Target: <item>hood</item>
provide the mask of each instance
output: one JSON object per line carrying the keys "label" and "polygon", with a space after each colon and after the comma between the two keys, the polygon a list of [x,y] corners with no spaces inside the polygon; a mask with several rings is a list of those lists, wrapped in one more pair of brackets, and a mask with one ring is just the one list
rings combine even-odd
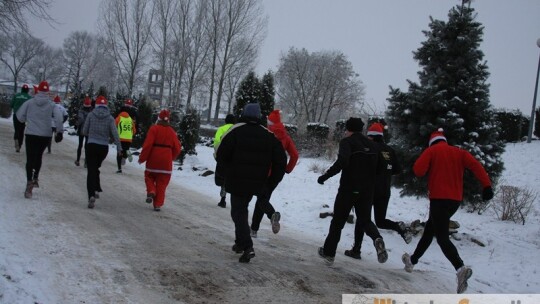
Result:
{"label": "hood", "polygon": [[286,137],[287,135],[287,133],[284,125],[282,124],[284,123],[274,123],[276,124],[269,125],[268,128],[270,131],[274,133],[277,138],[281,141],[281,139]]}
{"label": "hood", "polygon": [[32,98],[35,100],[35,104],[40,107],[43,107],[49,105],[53,102],[49,96],[47,92],[39,92]]}
{"label": "hood", "polygon": [[129,113],[128,113],[124,111],[121,112],[117,115],[125,118],[126,118],[130,117]]}
{"label": "hood", "polygon": [[102,106],[98,106],[90,113],[93,113],[97,118],[102,119],[104,119],[111,116],[110,111],[107,107]]}

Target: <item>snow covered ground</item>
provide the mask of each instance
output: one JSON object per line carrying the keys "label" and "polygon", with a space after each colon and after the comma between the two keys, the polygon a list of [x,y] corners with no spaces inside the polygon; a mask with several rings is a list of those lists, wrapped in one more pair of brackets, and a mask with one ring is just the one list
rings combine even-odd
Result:
{"label": "snow covered ground", "polygon": [[[46,206],[66,210],[65,201],[73,201],[80,206],[73,210],[79,214],[86,195],[84,185],[72,185],[79,182],[68,178],[61,180],[58,189],[70,189],[68,194],[75,197],[54,197],[43,191],[33,205],[22,197],[24,178],[24,153],[15,154],[10,136],[4,134],[0,143],[2,154],[0,158],[1,173],[0,225],[0,303],[53,303],[73,297],[77,303],[111,303],[130,292],[136,295],[121,303],[142,303],[152,295],[121,284],[128,279],[124,270],[128,267],[114,260],[105,260],[93,268],[115,269],[113,282],[106,282],[113,290],[109,298],[96,295],[106,291],[98,289],[96,281],[106,276],[101,269],[95,278],[81,278],[71,284],[57,286],[48,275],[74,280],[81,273],[86,273],[87,257],[123,252],[132,245],[126,233],[119,231],[96,241],[107,249],[85,245],[81,236],[67,224],[51,229],[56,221],[69,215],[52,213]],[[481,215],[468,213],[461,208],[453,218],[461,224],[455,243],[465,263],[473,267],[474,273],[469,283],[468,293],[540,293],[540,197],[537,198],[525,225],[499,221],[490,209]],[[270,200],[282,215],[280,232],[276,237],[272,234],[269,221],[265,218],[259,231],[259,238],[254,240],[255,247],[267,252],[266,260],[256,259],[251,267],[269,268],[265,263],[282,252],[272,244],[280,244],[293,252],[299,267],[311,269],[315,278],[320,260],[306,261],[306,256],[315,256],[316,247],[323,244],[331,218],[319,219],[319,212],[331,211],[339,180],[337,175],[320,186],[316,181],[319,174],[310,170],[315,166],[324,168],[331,164],[330,160],[301,158],[293,173],[286,175]],[[353,225],[347,224],[343,231],[332,277],[349,275],[353,267],[368,277],[370,272],[385,270],[391,273],[382,289],[395,293],[451,293],[455,288],[455,272],[434,241],[412,274],[405,273],[400,258],[403,252],[412,252],[418,241],[418,236],[407,246],[396,233],[381,230],[389,252],[389,261],[383,265],[377,264],[374,248],[365,240],[362,252],[362,261],[353,260],[341,254],[353,243]],[[214,170],[213,148],[198,146],[196,156],[188,156],[182,170],[175,171],[171,183],[168,199],[160,217],[176,218],[176,210],[186,213],[192,208],[172,209],[179,198],[175,192],[178,187],[184,187],[205,197],[215,197],[215,205],[219,202],[219,188],[214,185],[213,175],[205,177],[201,175],[206,169]],[[540,183],[540,140],[529,143],[509,144],[503,157],[506,169],[503,175],[504,184],[535,189]],[[388,212],[388,218],[408,222],[427,219],[428,200],[399,196],[398,190],[394,189]],[[73,145],[77,137],[65,135],[64,143],[53,145],[53,155],[44,155],[44,174],[58,174],[74,166],[72,158],[55,159],[55,150],[62,145]],[[94,214],[83,218],[88,228],[97,221],[106,228],[117,220],[127,221],[137,215],[123,206],[116,220],[113,215],[100,214],[99,201]],[[223,220],[213,226],[226,225],[221,229],[229,236],[233,228],[228,212],[216,206],[192,206],[197,213],[203,210],[213,220],[220,211]],[[115,197],[122,194],[117,183],[118,175],[114,175],[114,153],[110,153],[102,171],[103,177]],[[134,162],[126,165],[124,177],[141,176],[144,168]],[[66,255],[66,266],[59,262],[52,264],[46,255],[38,253],[45,250],[53,257],[58,254]],[[139,229],[138,225],[156,225],[138,218],[132,222],[114,224]],[[237,262],[223,262],[219,267],[226,266],[226,271],[236,271]],[[3,131],[10,130],[11,119],[1,119],[0,124]],[[214,245],[230,244],[230,240],[221,240],[215,235]],[[127,190],[143,189],[144,183],[140,178],[138,184]],[[51,239],[61,245],[61,249],[49,248]],[[392,280],[398,281],[404,289],[396,292]],[[305,242],[312,245],[307,253],[293,247],[306,248]],[[155,303],[166,303],[157,291]],[[297,282],[304,284],[310,277],[309,272]],[[179,226],[196,234],[198,227],[186,227]],[[167,251],[155,248],[166,259]],[[143,284],[148,277],[131,281]],[[51,182],[46,180],[43,187],[46,192]],[[480,246],[471,239],[480,240],[486,247]],[[340,293],[352,293],[346,287]],[[124,193],[137,198],[138,193]],[[131,263],[144,263],[135,258]],[[79,300],[82,293],[86,301]],[[221,302],[231,302],[227,297]],[[145,227],[140,233],[149,232]],[[174,231],[168,232],[174,238]],[[290,242],[289,237],[298,241]]]}

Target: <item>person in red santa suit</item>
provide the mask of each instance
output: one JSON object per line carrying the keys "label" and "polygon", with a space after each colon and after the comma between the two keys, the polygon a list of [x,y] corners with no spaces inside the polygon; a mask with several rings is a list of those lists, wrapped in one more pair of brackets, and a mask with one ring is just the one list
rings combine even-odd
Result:
{"label": "person in red santa suit", "polygon": [[165,193],[172,174],[172,163],[177,158],[181,151],[181,145],[175,130],[170,125],[170,110],[164,109],[159,114],[157,123],[149,129],[138,160],[139,164],[146,163],[146,167],[144,175],[147,195],[146,201],[149,205],[153,203],[154,211],[160,211],[165,202]]}
{"label": "person in red santa suit", "polygon": [[434,237],[439,245],[446,258],[450,261],[457,272],[457,293],[462,293],[468,288],[467,280],[472,276],[472,270],[469,266],[465,266],[456,248],[450,240],[449,235],[449,225],[450,219],[457,211],[463,199],[463,178],[465,169],[469,169],[480,182],[483,188],[482,199],[486,201],[493,198],[493,192],[490,179],[482,164],[467,151],[448,144],[442,128],[440,128],[431,134],[428,148],[422,152],[413,167],[414,174],[419,177],[427,175],[430,204],[429,217],[427,221],[421,238],[413,254],[405,253],[402,257],[406,272],[411,272],[422,256],[429,247]]}

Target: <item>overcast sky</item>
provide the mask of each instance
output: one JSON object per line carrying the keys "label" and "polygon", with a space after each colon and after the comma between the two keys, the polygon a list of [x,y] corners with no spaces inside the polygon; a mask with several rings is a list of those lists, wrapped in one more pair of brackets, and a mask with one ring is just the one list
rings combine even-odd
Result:
{"label": "overcast sky", "polygon": [[[340,50],[347,56],[366,87],[366,99],[380,110],[384,109],[390,85],[407,91],[407,79],[417,81],[418,64],[413,59],[412,52],[418,49],[425,38],[421,31],[429,29],[429,16],[446,21],[449,9],[462,2],[454,0],[263,0],[265,11],[269,17],[268,34],[261,51],[257,72],[260,76],[268,70],[276,71],[280,55],[291,47],[304,48],[311,52],[326,50]],[[484,53],[491,75],[488,80],[490,84],[491,102],[497,108],[519,109],[528,116],[531,110],[540,49],[535,43],[540,37],[540,0],[474,0],[472,5],[478,14],[478,21],[484,25],[484,40],[480,47]],[[54,0],[51,15],[60,23],[56,30],[38,22],[32,25],[33,32],[52,46],[61,46],[64,38],[72,31],[83,30],[95,32],[99,0]]]}

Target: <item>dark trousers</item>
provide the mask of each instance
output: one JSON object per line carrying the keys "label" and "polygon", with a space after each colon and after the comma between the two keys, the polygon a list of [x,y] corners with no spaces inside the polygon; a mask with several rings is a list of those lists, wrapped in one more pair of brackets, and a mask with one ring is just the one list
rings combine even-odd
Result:
{"label": "dark trousers", "polygon": [[250,234],[250,229],[248,219],[248,205],[252,198],[252,195],[246,196],[240,196],[231,194],[231,217],[234,223],[235,227],[235,244],[241,249],[245,250],[253,247],[253,243]]}
{"label": "dark trousers", "polygon": [[131,144],[131,142],[121,142],[122,152],[122,154],[121,155],[117,155],[117,164],[118,170],[121,170],[121,164],[122,158],[126,158],[128,157],[128,153],[127,153],[130,148]]}
{"label": "dark trousers", "polygon": [[[386,218],[386,216],[390,195],[382,195],[380,196],[376,196],[373,201],[373,206],[375,221],[376,226],[381,229],[393,230],[401,234],[403,232],[399,226],[399,224]],[[355,250],[360,250],[363,239],[365,233],[359,221],[357,221],[355,225],[355,242],[354,246],[353,246]]]}
{"label": "dark trousers", "polygon": [[260,224],[265,214],[270,219],[275,212],[274,208],[269,201],[272,194],[275,188],[276,187],[270,187],[265,185],[262,190],[260,194],[258,195],[253,214],[252,219],[251,230],[258,231],[260,227]]}
{"label": "dark trousers", "polygon": [[95,192],[102,192],[100,184],[100,173],[99,169],[101,166],[103,161],[106,157],[109,149],[108,145],[101,145],[93,143],[86,144],[85,153],[85,157],[87,164],[87,184],[88,198],[95,196]]}
{"label": "dark trousers", "polygon": [[86,147],[87,137],[83,135],[79,132],[78,136],[79,136],[78,146],[77,151],[77,156],[76,160],[79,161],[81,156],[83,144],[85,148],[86,151]]}
{"label": "dark trousers", "polygon": [[14,140],[17,140],[20,148],[22,146],[24,140],[24,137],[25,123],[20,122],[14,112],[13,116],[14,134]]}
{"label": "dark trousers", "polygon": [[357,221],[368,236],[374,240],[381,237],[380,233],[375,225],[371,220],[372,198],[365,198],[358,193],[353,193],[349,191],[343,191],[339,190],[337,194],[334,205],[333,216],[327,237],[324,244],[324,254],[328,256],[335,256],[337,247],[340,240],[342,230],[345,224],[349,214],[354,205]]}
{"label": "dark trousers", "polygon": [[415,265],[429,247],[434,237],[435,237],[443,253],[452,264],[456,270],[464,265],[456,248],[450,240],[449,235],[449,225],[450,219],[455,213],[459,209],[460,201],[437,199],[432,199],[430,202],[430,208],[429,217],[424,229],[423,234],[411,258],[411,262]]}
{"label": "dark trousers", "polygon": [[26,135],[26,144],[25,142],[27,160],[26,165],[26,169],[27,181],[38,179],[41,166],[42,166],[42,157],[45,150],[51,137],[47,137],[31,135]]}

